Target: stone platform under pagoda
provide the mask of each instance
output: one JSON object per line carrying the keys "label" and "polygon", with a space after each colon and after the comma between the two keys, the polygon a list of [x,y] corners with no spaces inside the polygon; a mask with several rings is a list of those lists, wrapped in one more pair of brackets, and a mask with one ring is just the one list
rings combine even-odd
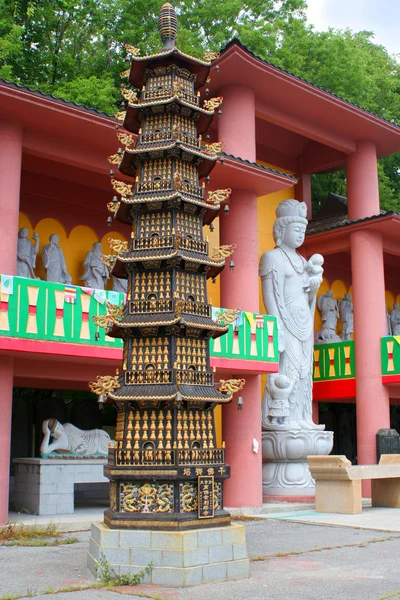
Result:
{"label": "stone platform under pagoda", "polygon": [[245,538],[245,529],[243,525],[233,524],[223,527],[185,531],[121,530],[111,529],[101,523],[92,523],[88,559],[88,568],[96,577],[99,558],[103,556],[117,574],[138,573],[151,564],[151,570],[142,582],[175,587],[185,587],[210,582],[249,577],[249,563]]}

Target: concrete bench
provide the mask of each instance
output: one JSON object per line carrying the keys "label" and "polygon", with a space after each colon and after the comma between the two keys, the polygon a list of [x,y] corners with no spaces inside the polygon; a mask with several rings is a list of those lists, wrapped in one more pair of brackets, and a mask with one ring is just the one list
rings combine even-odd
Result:
{"label": "concrete bench", "polygon": [[400,508],[400,453],[390,455],[382,455],[378,465],[365,465],[353,466],[349,460],[343,455],[317,456],[308,456],[308,463],[311,474],[315,481],[316,511],[349,514],[358,514],[362,512],[362,504],[361,481],[371,479],[372,485],[372,506]]}
{"label": "concrete bench", "polygon": [[15,511],[27,511],[32,514],[43,515],[70,514],[74,512],[74,484],[93,484],[106,483],[110,481],[103,475],[103,469],[107,459],[58,459],[20,458],[14,459],[15,469],[15,492],[14,497]]}

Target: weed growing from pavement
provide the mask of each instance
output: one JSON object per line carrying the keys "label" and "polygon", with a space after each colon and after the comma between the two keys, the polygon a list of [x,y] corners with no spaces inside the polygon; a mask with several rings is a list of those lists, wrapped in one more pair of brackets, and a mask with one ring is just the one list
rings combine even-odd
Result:
{"label": "weed growing from pavement", "polygon": [[7,546],[55,546],[75,543],[79,540],[75,537],[64,537],[62,533],[57,530],[57,526],[51,523],[45,527],[41,527],[37,525],[26,525],[16,521],[10,522],[0,528],[0,545]]}
{"label": "weed growing from pavement", "polygon": [[103,554],[100,555],[97,567],[97,574],[99,579],[103,585],[108,587],[125,586],[133,586],[138,585],[151,570],[152,564],[149,565],[137,573],[118,574],[111,566]]}

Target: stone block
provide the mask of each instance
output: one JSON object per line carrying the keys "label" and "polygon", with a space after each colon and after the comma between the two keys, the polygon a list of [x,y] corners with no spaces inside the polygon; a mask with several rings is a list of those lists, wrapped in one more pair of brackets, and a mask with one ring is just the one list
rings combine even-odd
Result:
{"label": "stone block", "polygon": [[76,464],[75,467],[75,473],[86,473],[91,471],[91,467],[90,465]]}
{"label": "stone block", "polygon": [[226,579],[227,569],[227,565],[224,561],[220,563],[218,563],[211,565],[207,565],[203,566],[203,582],[217,581]]}
{"label": "stone block", "polygon": [[231,524],[230,526],[222,529],[222,543],[226,544],[245,543],[245,526],[236,524]]}
{"label": "stone block", "polygon": [[183,550],[183,537],[182,533],[176,532],[151,532],[151,547],[156,549],[169,550],[167,549]]}
{"label": "stone block", "polygon": [[95,578],[97,578],[97,567],[98,563],[90,553],[88,553],[87,558],[87,566],[90,571]]}
{"label": "stone block", "polygon": [[208,564],[209,560],[209,548],[205,547],[189,550],[184,551],[183,556],[183,567],[193,567]]}
{"label": "stone block", "polygon": [[127,565],[131,564],[130,561],[130,550],[126,548],[110,547],[105,547],[101,545],[100,548],[100,556],[103,555],[104,557],[111,565],[114,569],[114,565],[123,565],[121,564]]}
{"label": "stone block", "polygon": [[151,573],[151,582],[155,584],[176,587],[181,587],[184,583],[184,568],[175,568],[153,567]]}
{"label": "stone block", "polygon": [[351,481],[341,480],[332,481],[326,480],[316,480],[315,490],[316,506],[316,512],[328,512],[346,514],[360,514],[362,510],[361,480],[355,480]]}
{"label": "stone block", "polygon": [[104,524],[99,522],[92,522],[91,525],[91,538],[99,545],[101,545],[102,536],[102,532],[105,528]]}
{"label": "stone block", "polygon": [[183,561],[183,550],[162,550],[162,567],[171,567],[178,568],[184,566]]}
{"label": "stone block", "polygon": [[241,544],[233,544],[233,559],[236,560],[246,559],[248,558],[246,542]]}
{"label": "stone block", "polygon": [[198,566],[200,567],[185,568],[184,571],[184,585],[186,586],[197,585],[201,583],[202,581],[203,575],[203,571],[202,567]]}
{"label": "stone block", "polygon": [[[45,494],[43,497],[43,503],[46,504],[53,504],[55,505],[62,500],[62,499],[60,494]],[[41,500],[40,504],[42,505],[42,497]]]}
{"label": "stone block", "polygon": [[198,530],[198,547],[217,545],[222,545],[222,537],[221,528],[209,528],[211,529]]}
{"label": "stone block", "polygon": [[211,546],[208,548],[209,554],[209,563],[216,563],[220,562],[231,561],[233,557],[233,552],[231,543],[226,545],[216,546]]}
{"label": "stone block", "polygon": [[[245,543],[223,543],[216,545],[212,543],[222,539],[222,531],[226,528],[218,528],[220,536],[214,535],[209,538],[210,544],[194,548],[189,546],[198,545],[199,537],[204,545],[206,537],[203,530],[174,532],[111,530],[102,523],[92,523],[88,565],[93,573],[97,562],[103,555],[117,574],[138,573],[151,564],[151,576],[144,579],[144,583],[177,587],[196,585],[205,582],[219,581],[231,578],[248,577],[249,565]],[[107,538],[109,534],[118,536],[117,539]],[[232,558],[235,551],[235,559]]]}
{"label": "stone block", "polygon": [[72,514],[74,511],[74,506],[73,499],[68,503],[63,503],[57,504],[57,514]]}
{"label": "stone block", "polygon": [[[38,514],[43,515],[53,515],[57,514],[57,505],[55,504],[50,504],[46,505],[43,505],[45,506],[40,505],[40,511],[38,508]],[[70,512],[73,513],[73,510]]]}
{"label": "stone block", "polygon": [[97,561],[99,560],[100,554],[100,547],[92,537],[89,540],[89,554]]}
{"label": "stone block", "polygon": [[120,542],[119,541],[120,547],[135,548],[150,548],[151,540],[151,535],[150,531],[138,531],[120,530],[119,538]]}
{"label": "stone block", "polygon": [[188,531],[182,532],[182,536],[183,550],[192,549],[194,549],[198,547],[198,531],[194,530],[196,531]]}
{"label": "stone block", "polygon": [[248,559],[243,560],[239,560],[230,562],[227,563],[227,575],[228,579],[248,577],[249,576],[250,564]]}
{"label": "stone block", "polygon": [[141,567],[145,567],[151,564],[155,566],[162,566],[162,551],[155,549],[140,549],[136,548],[130,550],[130,559],[129,564]]}
{"label": "stone block", "polygon": [[[92,523],[92,536],[100,546],[114,548],[120,547],[120,533],[118,530],[114,530],[107,527],[102,524]],[[95,534],[95,527],[99,525],[101,526],[96,528],[97,530]],[[128,560],[125,564],[130,564]]]}

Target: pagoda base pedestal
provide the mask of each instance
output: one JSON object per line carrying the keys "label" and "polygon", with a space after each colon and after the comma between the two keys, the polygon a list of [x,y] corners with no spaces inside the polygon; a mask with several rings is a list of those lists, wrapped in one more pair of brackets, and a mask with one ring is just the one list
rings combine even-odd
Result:
{"label": "pagoda base pedestal", "polygon": [[221,527],[180,531],[168,531],[111,529],[103,523],[92,523],[88,559],[88,568],[96,577],[99,558],[103,555],[117,574],[138,573],[151,564],[151,570],[142,582],[172,587],[186,587],[210,582],[249,577],[249,563],[245,538],[245,527],[237,524]]}

